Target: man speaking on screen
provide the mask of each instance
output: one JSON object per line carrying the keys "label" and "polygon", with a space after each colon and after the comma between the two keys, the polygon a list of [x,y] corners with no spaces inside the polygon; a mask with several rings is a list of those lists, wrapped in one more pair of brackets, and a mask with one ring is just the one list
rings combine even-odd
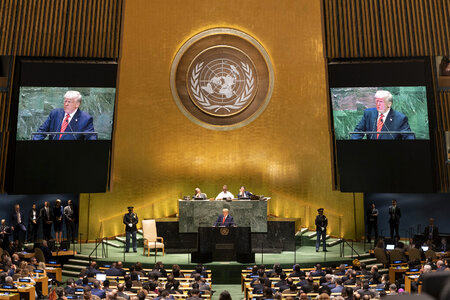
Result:
{"label": "man speaking on screen", "polygon": [[[52,110],[44,123],[39,127],[38,132],[46,133],[47,132],[56,132],[67,133],[74,132],[74,134],[49,134],[49,140],[96,140],[97,138],[95,134],[76,134],[76,132],[94,132],[93,118],[87,113],[79,109],[82,99],[81,94],[77,91],[67,91],[64,96],[64,101],[63,108],[57,108]],[[34,135],[32,140],[43,140],[47,136],[45,133],[41,135]]]}
{"label": "man speaking on screen", "polygon": [[[413,139],[415,138],[413,134],[406,134],[394,133],[397,132],[412,132],[407,118],[404,114],[392,109],[393,97],[391,93],[387,91],[380,90],[376,92],[375,97],[376,107],[366,109],[361,120],[354,130],[357,132],[378,132],[376,133],[367,134],[367,139],[376,140],[400,140]],[[365,134],[353,134],[351,139],[363,139]]]}

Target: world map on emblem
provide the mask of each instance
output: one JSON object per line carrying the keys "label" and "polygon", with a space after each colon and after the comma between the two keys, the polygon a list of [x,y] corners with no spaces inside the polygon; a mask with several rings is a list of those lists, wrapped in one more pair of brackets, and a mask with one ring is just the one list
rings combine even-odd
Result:
{"label": "world map on emblem", "polygon": [[[189,94],[193,103],[203,111],[209,114],[217,116],[227,116],[236,114],[245,109],[252,101],[257,89],[255,69],[251,60],[240,54],[238,50],[226,47],[224,51],[218,52],[222,55],[217,56],[217,48],[202,54],[195,60],[190,69],[187,82]],[[236,56],[234,52],[238,52]]]}

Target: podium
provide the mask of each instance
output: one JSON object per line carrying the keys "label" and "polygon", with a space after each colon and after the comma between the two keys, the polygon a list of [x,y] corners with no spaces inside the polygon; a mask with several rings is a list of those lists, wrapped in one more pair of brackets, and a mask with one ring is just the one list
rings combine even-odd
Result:
{"label": "podium", "polygon": [[251,227],[199,227],[198,230],[197,252],[192,252],[192,262],[201,263],[205,263],[215,261],[236,261],[240,263],[253,263],[255,260],[255,255],[252,251],[251,242]]}

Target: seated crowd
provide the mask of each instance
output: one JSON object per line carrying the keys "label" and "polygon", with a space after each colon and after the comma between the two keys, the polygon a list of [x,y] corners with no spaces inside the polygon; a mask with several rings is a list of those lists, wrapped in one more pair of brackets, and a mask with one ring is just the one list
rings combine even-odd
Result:
{"label": "seated crowd", "polygon": [[[137,299],[141,300],[146,299],[173,299],[178,296],[187,295],[183,298],[194,300],[202,298],[202,295],[211,295],[211,279],[208,273],[202,265],[197,265],[193,271],[189,274],[184,274],[179,265],[174,264],[171,270],[166,270],[161,262],[157,262],[152,269],[144,269],[140,262],[135,263],[126,270],[121,261],[115,262],[107,267],[99,267],[94,260],[87,268],[80,273],[78,280],[69,279],[65,288],[56,292],[63,296],[76,295],[83,295],[84,299],[119,299]],[[97,280],[97,274],[103,274],[107,276],[105,280]],[[224,291],[222,296],[226,299],[231,299],[228,292]]]}
{"label": "seated crowd", "polygon": [[[352,266],[341,265],[337,267],[329,267],[323,268],[320,264],[316,264],[313,269],[301,269],[300,265],[296,264],[292,270],[283,270],[279,264],[275,264],[272,269],[268,270],[264,265],[254,265],[250,273],[246,272],[242,274],[243,278],[243,282],[248,283],[244,287],[246,296],[250,299],[299,299],[303,300],[310,299],[378,299],[384,296],[390,296],[405,293],[405,278],[390,279],[388,274],[379,274],[377,266],[372,266],[369,271],[364,263],[354,260]],[[420,274],[418,282],[420,283],[422,274],[433,271],[450,271],[449,260],[438,260],[435,264],[431,259],[423,265],[410,265],[411,269],[419,268],[418,275]],[[417,291],[417,283],[411,286],[411,292]]]}

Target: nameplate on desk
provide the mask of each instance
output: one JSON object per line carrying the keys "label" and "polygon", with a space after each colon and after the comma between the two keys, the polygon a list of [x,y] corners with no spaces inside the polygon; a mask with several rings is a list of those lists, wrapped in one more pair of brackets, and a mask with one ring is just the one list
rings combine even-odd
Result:
{"label": "nameplate on desk", "polygon": [[232,243],[217,243],[215,246],[216,249],[219,250],[233,250],[234,248],[234,244]]}

